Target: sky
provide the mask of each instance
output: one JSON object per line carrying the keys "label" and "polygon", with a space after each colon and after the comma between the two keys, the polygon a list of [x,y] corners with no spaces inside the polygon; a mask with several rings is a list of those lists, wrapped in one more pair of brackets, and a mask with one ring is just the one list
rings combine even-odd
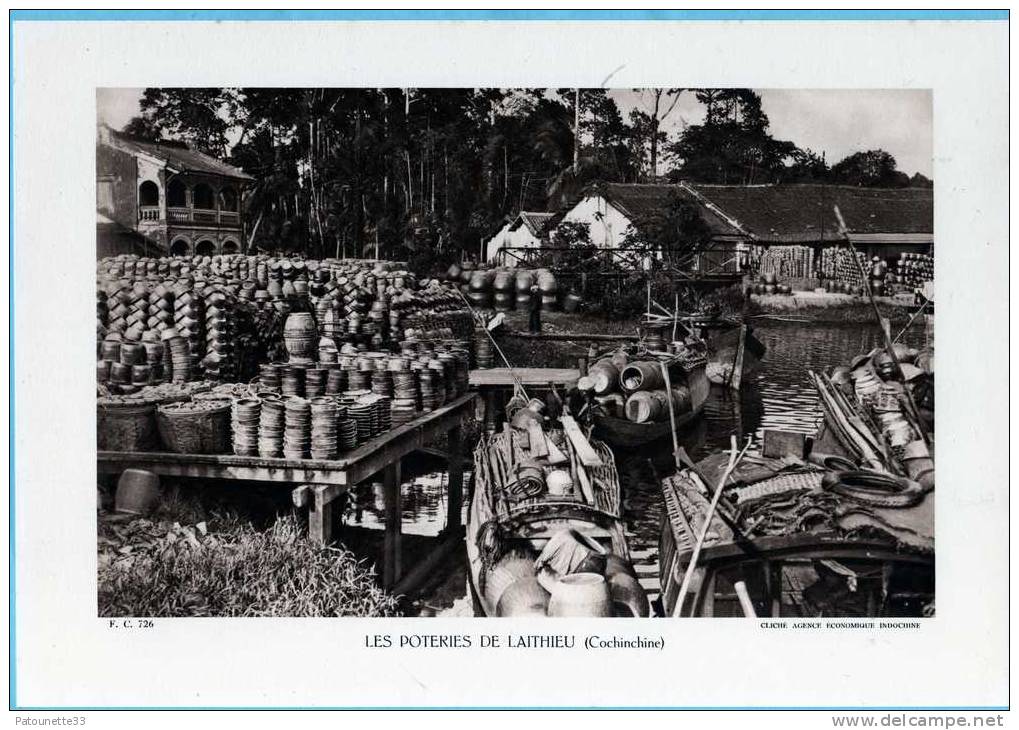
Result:
{"label": "sky", "polygon": [[[910,175],[918,172],[933,179],[933,152],[932,93],[927,89],[756,89],[762,100],[762,108],[769,118],[771,135],[824,155],[830,165],[855,152],[882,148],[894,156],[900,170]],[[106,89],[97,89],[99,120],[118,129],[139,112],[139,102],[142,90],[130,88]],[[691,93],[685,93],[664,124],[670,134],[678,134],[684,126],[703,122],[704,110]],[[625,120],[635,105],[647,109],[647,96],[631,90],[613,89],[608,92],[616,101]]]}

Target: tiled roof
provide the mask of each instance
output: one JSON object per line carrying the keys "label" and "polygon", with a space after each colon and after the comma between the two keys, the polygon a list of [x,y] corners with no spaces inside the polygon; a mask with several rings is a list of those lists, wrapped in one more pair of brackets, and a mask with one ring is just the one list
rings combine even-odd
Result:
{"label": "tiled roof", "polygon": [[[637,184],[605,183],[597,185],[595,189],[632,221],[639,224],[640,219],[661,211],[675,195],[697,205],[699,202],[683,184]],[[721,216],[702,206],[702,216],[713,236],[743,236],[742,232],[728,222]],[[723,207],[723,212],[728,213]]]}
{"label": "tiled roof", "polygon": [[238,168],[213,157],[178,143],[163,143],[141,140],[110,129],[110,140],[118,147],[130,152],[143,153],[164,161],[168,167],[184,172],[199,172],[242,180],[254,180],[254,178]]}
{"label": "tiled roof", "polygon": [[933,190],[926,188],[902,188],[890,189],[809,184],[783,185],[732,186],[694,184],[690,186],[763,242],[786,243],[842,240],[833,208],[838,206],[849,232],[859,234],[933,234]]}
{"label": "tiled roof", "polygon": [[510,230],[514,230],[522,224],[526,226],[534,237],[541,237],[549,220],[553,218],[554,214],[550,213],[521,211],[516,219],[510,227]]}

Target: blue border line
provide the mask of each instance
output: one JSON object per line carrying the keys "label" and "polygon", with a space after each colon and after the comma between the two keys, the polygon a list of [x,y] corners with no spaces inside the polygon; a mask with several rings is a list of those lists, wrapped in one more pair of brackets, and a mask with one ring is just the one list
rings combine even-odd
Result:
{"label": "blue border line", "polygon": [[15,452],[13,439],[15,414],[14,310],[14,21],[219,21],[224,20],[270,21],[403,20],[483,21],[516,20],[593,20],[694,21],[714,20],[801,21],[884,21],[1009,20],[1009,10],[637,10],[633,11],[505,10],[353,10],[304,10],[296,11],[274,10],[206,10],[186,11],[164,10],[116,10],[94,11],[62,10],[11,10],[9,19],[9,424],[9,709],[25,711],[258,711],[406,710],[411,711],[543,710],[560,711],[599,710],[661,711],[666,710],[708,711],[830,711],[874,712],[943,711],[986,712],[1009,711],[1009,706],[762,706],[741,707],[721,706],[485,706],[325,706],[321,707],[221,706],[18,706],[16,700],[16,648],[15,595],[16,577],[14,517]]}
{"label": "blue border line", "polygon": [[1009,9],[957,9],[949,10],[917,9],[741,10],[709,9],[663,10],[506,10],[403,10],[397,9],[347,10],[46,10],[25,9],[10,11],[11,21],[377,21],[949,21],[964,21],[1009,20]]}

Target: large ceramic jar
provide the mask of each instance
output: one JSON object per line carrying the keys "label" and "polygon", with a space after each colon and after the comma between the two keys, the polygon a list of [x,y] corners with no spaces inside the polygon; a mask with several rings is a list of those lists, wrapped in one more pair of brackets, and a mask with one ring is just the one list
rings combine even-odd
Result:
{"label": "large ceramic jar", "polygon": [[284,327],[284,340],[287,351],[292,361],[309,361],[313,359],[319,337],[313,316],[307,312],[291,313],[287,318]]}

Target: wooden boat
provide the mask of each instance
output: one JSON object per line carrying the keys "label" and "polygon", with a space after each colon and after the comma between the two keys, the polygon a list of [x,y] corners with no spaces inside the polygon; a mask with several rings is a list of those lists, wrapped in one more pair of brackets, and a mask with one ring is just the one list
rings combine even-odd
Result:
{"label": "wooden boat", "polygon": [[741,324],[711,336],[708,342],[711,353],[706,372],[711,383],[739,390],[744,380],[757,370],[766,351],[766,346],[755,337],[749,325]]}
{"label": "wooden boat", "polygon": [[[643,446],[669,437],[672,429],[668,420],[646,423],[636,423],[629,420],[596,412],[592,417],[595,436],[616,448],[626,448]],[[684,385],[690,390],[691,406],[689,411],[675,414],[674,422],[677,432],[687,429],[702,413],[710,391],[710,383],[705,372],[707,359],[696,359],[671,370],[674,385]]]}
{"label": "wooden boat", "polygon": [[930,616],[934,609],[933,493],[927,493],[914,506],[893,508],[834,498],[821,486],[826,472],[802,463],[768,459],[743,460],[714,515],[680,611],[676,611],[680,589],[707,513],[710,498],[702,488],[714,489],[725,461],[724,457],[683,471],[662,481],[665,508],[659,550],[662,607],[666,616],[725,617],[754,616],[782,617],[813,616]]}
{"label": "wooden boat", "polygon": [[[530,448],[529,437],[507,426],[503,431],[481,439],[474,456],[473,489],[466,532],[466,544],[469,563],[469,580],[476,616],[604,615],[608,612],[556,614],[554,594],[559,592],[558,578],[564,576],[551,569],[546,557],[555,545],[570,543],[586,557],[569,574],[601,573],[611,598],[611,616],[649,616],[649,603],[631,564],[623,526],[619,483],[611,450],[603,443],[594,440],[588,443],[602,465],[583,467],[579,451],[561,429],[546,432],[549,443],[569,461],[553,470],[546,457],[537,457]],[[564,494],[550,495],[546,486],[524,496],[519,490],[525,473],[537,463],[551,482],[551,471],[572,475],[574,489]]]}

